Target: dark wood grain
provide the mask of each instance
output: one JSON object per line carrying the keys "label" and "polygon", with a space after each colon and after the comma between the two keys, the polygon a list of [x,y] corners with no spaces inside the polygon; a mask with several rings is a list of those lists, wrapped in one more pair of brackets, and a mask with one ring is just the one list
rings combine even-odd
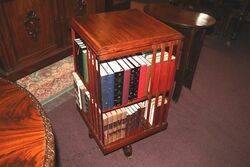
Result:
{"label": "dark wood grain", "polygon": [[[71,18],[77,16],[83,16],[89,13],[95,13],[98,5],[98,11],[104,10],[104,6],[103,0],[81,0],[81,2],[85,2],[86,6],[82,6],[79,4],[79,0],[30,0],[7,0],[5,1],[0,1],[0,71],[0,75],[11,80],[16,80],[26,75],[38,70],[63,58],[72,54],[72,48],[70,40],[70,26]],[[32,11],[35,13],[39,21],[35,24],[35,28],[32,27],[34,24],[30,22],[28,29],[32,29],[31,33],[36,32],[35,38],[28,34],[27,27],[27,14]]]}
{"label": "dark wood grain", "polygon": [[29,92],[15,84],[0,78],[0,149],[0,166],[54,166],[55,161],[54,143],[54,139],[49,119],[46,116],[39,103]]}

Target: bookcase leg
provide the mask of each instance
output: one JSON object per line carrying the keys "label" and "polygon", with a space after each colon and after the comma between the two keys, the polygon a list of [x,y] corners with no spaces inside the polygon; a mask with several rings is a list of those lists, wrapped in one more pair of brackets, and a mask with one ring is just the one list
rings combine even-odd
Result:
{"label": "bookcase leg", "polygon": [[132,156],[132,146],[130,145],[126,145],[128,146],[123,147],[123,151],[126,157],[128,157],[128,158]]}
{"label": "bookcase leg", "polygon": [[93,137],[92,133],[90,131],[89,133],[89,138],[92,139]]}

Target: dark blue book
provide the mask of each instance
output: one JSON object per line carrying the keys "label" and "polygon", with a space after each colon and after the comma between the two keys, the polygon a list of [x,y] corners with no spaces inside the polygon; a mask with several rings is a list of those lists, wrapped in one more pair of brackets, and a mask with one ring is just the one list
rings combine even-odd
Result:
{"label": "dark blue book", "polygon": [[109,81],[108,74],[104,69],[102,65],[100,65],[100,69],[101,85],[101,93],[102,105],[102,109],[104,110],[109,108],[109,93],[108,89],[109,83],[108,83]]}
{"label": "dark blue book", "polygon": [[107,89],[108,93],[107,92],[108,96],[107,94],[108,102],[108,107],[109,109],[113,107],[114,105],[114,82],[115,76],[114,78],[114,73],[107,63],[102,63],[101,65],[106,72],[107,72],[108,76],[108,80],[107,85],[105,85],[103,86]]}

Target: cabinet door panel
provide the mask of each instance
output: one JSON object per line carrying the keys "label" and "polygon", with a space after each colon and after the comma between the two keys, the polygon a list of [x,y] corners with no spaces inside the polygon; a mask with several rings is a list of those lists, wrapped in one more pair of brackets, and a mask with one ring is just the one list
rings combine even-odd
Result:
{"label": "cabinet door panel", "polygon": [[[66,45],[72,44],[71,43],[71,38],[70,27],[71,19],[72,17],[81,16],[85,16],[88,14],[97,12],[96,11],[96,0],[64,0],[63,14],[64,12],[66,17],[64,20],[66,26],[64,31],[66,36],[65,39]],[[104,1],[102,0],[97,0],[100,1]]]}
{"label": "cabinet door panel", "polygon": [[12,43],[15,51],[16,64],[26,61],[30,61],[37,60],[37,56],[41,58],[44,54],[46,56],[48,52],[52,51],[59,47],[60,43],[58,39],[58,35],[60,35],[60,30],[56,29],[57,25],[56,18],[58,18],[55,13],[57,9],[55,1],[49,0],[13,0],[4,2],[3,7],[7,24],[8,24],[9,32],[12,39]]}

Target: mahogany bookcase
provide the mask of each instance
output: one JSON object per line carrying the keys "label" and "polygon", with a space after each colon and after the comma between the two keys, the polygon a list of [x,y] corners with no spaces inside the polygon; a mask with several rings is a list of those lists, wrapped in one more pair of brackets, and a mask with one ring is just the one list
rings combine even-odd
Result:
{"label": "mahogany bookcase", "polygon": [[[145,97],[133,100],[124,105],[116,106],[112,109],[106,110],[101,110],[101,96],[100,73],[99,71],[101,62],[114,60],[141,52],[146,52],[151,51],[153,54],[149,77],[153,79],[149,80],[152,84],[152,80],[157,79],[158,85],[160,81],[160,76],[154,76],[154,73],[156,61],[156,53],[161,52],[160,64],[162,64],[165,51],[167,51],[169,56],[167,61],[170,61],[173,54],[175,57],[175,65],[172,76],[175,72],[179,65],[180,55],[183,37],[180,33],[148,15],[137,10],[125,10],[123,11],[119,11],[89,15],[87,18],[72,18],[72,32],[73,54],[75,65],[75,70],[78,74],[90,93],[90,112],[85,113],[78,109],[89,130],[89,134],[90,138],[94,138],[96,142],[104,154],[107,154],[118,149],[123,148],[124,153],[128,156],[132,154],[132,148],[131,144],[142,139],[161,131],[167,128],[168,125],[167,120],[168,111],[173,91],[174,83],[174,79],[167,79],[171,84],[171,88],[163,92],[152,93],[152,85]],[[163,100],[167,102],[156,108],[160,115],[158,124],[154,125],[148,125],[148,116],[143,127],[139,128],[132,134],[107,145],[104,144],[103,125],[103,113],[143,101],[149,100],[149,107],[152,97],[157,99],[161,95]],[[76,58],[77,54],[77,47],[74,41],[75,38],[79,38],[85,43],[87,50],[87,59],[89,80],[86,84],[77,70]],[[169,69],[161,69],[161,71],[165,70],[171,72]]]}

